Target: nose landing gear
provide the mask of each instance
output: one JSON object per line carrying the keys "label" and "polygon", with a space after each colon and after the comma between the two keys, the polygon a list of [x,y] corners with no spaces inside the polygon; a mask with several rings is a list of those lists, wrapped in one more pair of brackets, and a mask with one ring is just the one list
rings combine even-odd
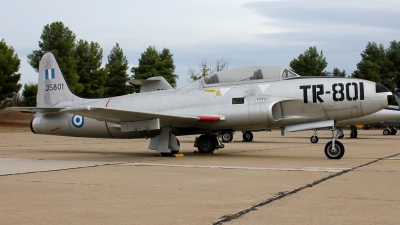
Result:
{"label": "nose landing gear", "polygon": [[332,141],[330,141],[326,144],[325,149],[325,155],[330,159],[338,159],[342,158],[345,152],[345,149],[343,144],[340,141],[334,140],[340,136],[340,132],[334,127],[331,129],[332,133]]}

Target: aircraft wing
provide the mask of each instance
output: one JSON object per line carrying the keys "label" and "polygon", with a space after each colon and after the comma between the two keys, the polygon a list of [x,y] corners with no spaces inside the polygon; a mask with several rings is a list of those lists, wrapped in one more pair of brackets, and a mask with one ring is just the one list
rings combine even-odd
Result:
{"label": "aircraft wing", "polygon": [[24,112],[33,113],[39,112],[43,113],[58,112],[63,109],[65,109],[65,107],[61,108],[53,107],[9,107],[5,109],[8,110]]}
{"label": "aircraft wing", "polygon": [[105,121],[118,124],[121,122],[131,122],[147,120],[158,118],[160,119],[161,124],[165,125],[182,126],[188,126],[189,124],[193,124],[197,122],[213,122],[222,120],[226,119],[224,117],[216,116],[194,116],[180,115],[161,113],[146,111],[134,111],[114,109],[108,108],[86,106],[88,107],[69,107],[60,111],[83,116],[101,121]]}

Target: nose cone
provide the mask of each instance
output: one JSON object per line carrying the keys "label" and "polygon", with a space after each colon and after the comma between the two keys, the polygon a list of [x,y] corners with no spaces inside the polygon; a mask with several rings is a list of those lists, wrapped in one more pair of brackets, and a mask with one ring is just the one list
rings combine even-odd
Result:
{"label": "nose cone", "polygon": [[387,104],[389,105],[394,103],[394,97],[392,93],[389,89],[384,86],[380,84],[376,83],[375,88],[375,92],[378,93],[388,93],[387,98]]}

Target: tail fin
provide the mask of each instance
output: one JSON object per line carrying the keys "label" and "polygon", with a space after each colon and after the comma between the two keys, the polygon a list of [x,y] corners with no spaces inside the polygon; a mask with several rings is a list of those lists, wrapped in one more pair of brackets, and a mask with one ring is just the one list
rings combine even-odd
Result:
{"label": "tail fin", "polygon": [[83,102],[85,100],[78,97],[73,94],[70,90],[63,76],[59,66],[52,52],[46,52],[42,57],[39,64],[39,75],[38,84],[37,103],[37,107],[65,107],[70,105],[74,102],[75,103]]}

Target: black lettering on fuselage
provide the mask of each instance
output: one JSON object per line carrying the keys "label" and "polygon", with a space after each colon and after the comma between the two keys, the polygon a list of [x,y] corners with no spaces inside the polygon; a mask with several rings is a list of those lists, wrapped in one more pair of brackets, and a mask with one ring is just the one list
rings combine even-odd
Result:
{"label": "black lettering on fuselage", "polygon": [[[317,85],[312,85],[313,97],[313,103],[316,103],[318,99],[319,102],[325,102],[320,98],[321,97],[319,96],[324,94],[324,88],[323,84],[319,84]],[[318,87],[319,91],[317,93],[317,89]]]}
{"label": "black lettering on fuselage", "polygon": [[311,88],[311,85],[303,85],[299,87],[301,88],[299,89],[303,89],[303,95],[304,103],[308,103],[308,97],[307,90]]}
{"label": "black lettering on fuselage", "polygon": [[[351,83],[347,83],[346,86],[346,99],[349,101],[357,100],[358,98],[358,87],[357,83],[353,83],[355,82]],[[353,86],[354,88],[354,97],[351,97],[350,94],[350,86]]]}
{"label": "black lettering on fuselage", "polygon": [[345,84],[341,83],[336,83],[332,84],[332,91],[324,91],[324,84],[310,85],[301,85],[299,88],[303,90],[303,97],[304,103],[308,103],[308,89],[311,89],[312,99],[313,103],[324,102],[321,96],[325,94],[328,95],[332,94],[332,100],[336,102],[345,100],[349,101],[364,100],[364,86],[363,82],[355,83],[357,82],[350,82]]}

